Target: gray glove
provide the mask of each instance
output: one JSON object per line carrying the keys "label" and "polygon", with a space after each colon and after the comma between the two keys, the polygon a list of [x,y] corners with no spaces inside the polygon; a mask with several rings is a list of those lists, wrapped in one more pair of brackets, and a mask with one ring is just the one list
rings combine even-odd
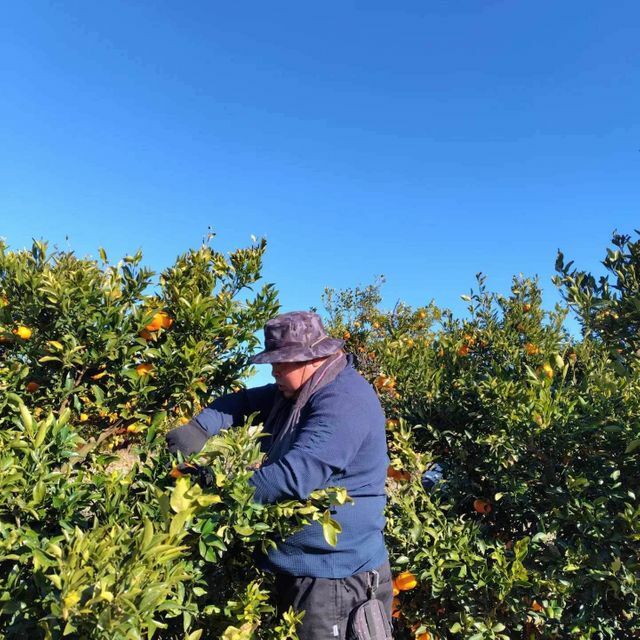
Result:
{"label": "gray glove", "polygon": [[174,454],[180,451],[186,456],[201,450],[209,437],[206,431],[195,421],[192,420],[184,425],[169,431],[166,436],[169,451]]}

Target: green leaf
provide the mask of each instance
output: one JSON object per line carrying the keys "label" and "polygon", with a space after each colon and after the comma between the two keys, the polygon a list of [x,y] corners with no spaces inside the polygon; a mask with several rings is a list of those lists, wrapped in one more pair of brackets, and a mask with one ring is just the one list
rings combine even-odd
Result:
{"label": "green leaf", "polygon": [[254,533],[254,529],[252,527],[244,525],[234,525],[234,529],[239,535],[247,537],[252,535]]}
{"label": "green leaf", "polygon": [[185,497],[190,487],[190,483],[189,479],[185,477],[177,478],[176,485],[171,493],[170,502],[171,508],[177,513],[179,513],[190,508],[192,504],[192,499]]}
{"label": "green leaf", "polygon": [[172,536],[177,536],[181,533],[185,532],[185,526],[187,522],[191,516],[190,510],[186,510],[181,511],[174,516],[171,521],[169,529],[169,534]]}
{"label": "green leaf", "polygon": [[633,441],[628,444],[625,450],[625,454],[629,454],[634,452],[636,449],[640,448],[640,439],[638,439]]}
{"label": "green leaf", "polygon": [[324,538],[329,545],[335,547],[337,543],[338,534],[342,532],[342,528],[339,522],[331,518],[330,511],[326,510],[323,515],[322,525]]}
{"label": "green leaf", "polygon": [[25,432],[30,435],[33,435],[33,420],[31,415],[27,407],[21,401],[20,408],[20,412],[23,424],[25,428]]}

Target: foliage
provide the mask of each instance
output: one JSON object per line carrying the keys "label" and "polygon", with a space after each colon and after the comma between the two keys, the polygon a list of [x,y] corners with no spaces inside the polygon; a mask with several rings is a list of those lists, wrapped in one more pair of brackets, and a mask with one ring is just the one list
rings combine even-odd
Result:
{"label": "foliage", "polygon": [[[301,615],[290,611],[277,618],[270,595],[272,577],[258,568],[256,561],[272,544],[313,521],[321,521],[328,540],[339,533],[328,508],[351,499],[339,488],[313,493],[305,503],[256,504],[248,479],[261,458],[262,426],[248,423],[211,439],[194,460],[209,471],[210,484],[169,474],[176,461],[165,450],[163,432],[188,418],[212,397],[243,387],[250,370],[247,359],[258,343],[254,333],[278,310],[275,288],[267,284],[241,301],[259,280],[265,242],[224,256],[206,244],[183,255],[156,280],[137,254],[112,265],[102,251],[100,262],[62,252],[47,253],[46,243],[35,242],[30,251],[0,251],[0,636],[28,638],[294,640]],[[544,311],[537,280],[516,277],[507,296],[490,292],[480,274],[476,290],[465,296],[469,312],[461,319],[431,303],[414,309],[400,302],[390,311],[381,308],[383,277],[368,287],[326,292],[327,326],[357,358],[357,366],[376,389],[386,412],[390,460],[386,538],[396,576],[395,637],[402,639],[570,638],[580,640],[640,637],[640,475],[640,373],[637,355],[638,259],[640,244],[616,235],[604,263],[616,284],[571,267],[560,254],[556,281],[567,304]],[[563,325],[570,308],[577,313],[585,330],[580,340],[568,334]],[[421,478],[439,462],[445,478],[428,491]]]}
{"label": "foliage", "polygon": [[[391,459],[386,536],[396,571],[411,571],[418,578],[418,587],[397,595],[399,638],[418,636],[425,631],[442,638],[620,638],[639,633],[640,605],[640,519],[638,457],[640,446],[640,371],[631,359],[621,372],[605,338],[597,334],[576,342],[562,326],[567,310],[559,306],[547,313],[541,307],[541,292],[536,280],[515,278],[509,296],[487,292],[484,276],[479,276],[478,291],[462,297],[469,302],[467,318],[459,319],[432,304],[414,310],[401,303],[387,313],[379,309],[380,286],[349,292],[328,292],[330,329],[334,335],[346,337],[348,348],[359,356],[361,370],[377,389],[386,411]],[[444,481],[428,494],[419,479],[435,461],[444,468]],[[626,289],[615,304],[627,306]]]}

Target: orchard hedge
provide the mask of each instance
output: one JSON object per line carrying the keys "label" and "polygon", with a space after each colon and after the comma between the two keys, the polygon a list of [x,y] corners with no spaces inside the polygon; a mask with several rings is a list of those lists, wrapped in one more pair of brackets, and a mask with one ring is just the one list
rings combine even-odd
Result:
{"label": "orchard hedge", "polygon": [[[210,486],[170,476],[174,461],[164,447],[164,431],[187,419],[210,399],[249,383],[248,358],[257,347],[256,333],[279,309],[275,285],[260,285],[264,241],[226,255],[213,249],[211,239],[158,275],[143,266],[140,252],[113,265],[102,250],[98,260],[49,249],[43,241],[19,252],[0,244],[0,630],[4,637],[294,639],[298,614],[276,619],[269,595],[272,580],[254,566],[252,552],[314,520],[322,521],[328,539],[339,533],[328,508],[349,499],[339,488],[313,494],[306,503],[254,504],[248,479],[260,457],[261,427],[249,424],[212,439],[197,460],[210,470]],[[640,243],[616,234],[604,262],[613,280],[597,279],[558,256],[556,281],[565,301],[547,312],[537,280],[516,278],[507,296],[488,291],[484,275],[467,297],[468,313],[460,319],[431,303],[415,309],[399,302],[391,311],[381,308],[381,280],[367,287],[325,292],[326,325],[357,357],[359,369],[377,389],[386,411],[390,458],[386,537],[398,588],[394,617],[396,638],[640,638],[640,521],[638,457],[640,450],[640,381],[638,358]],[[573,311],[584,329],[580,338],[567,333],[564,320]],[[421,479],[438,462],[444,478],[431,489]]]}

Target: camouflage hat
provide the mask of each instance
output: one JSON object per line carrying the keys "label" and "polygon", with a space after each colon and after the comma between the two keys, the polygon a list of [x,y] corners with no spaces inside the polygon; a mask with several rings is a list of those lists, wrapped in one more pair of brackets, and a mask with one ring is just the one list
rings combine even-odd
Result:
{"label": "camouflage hat", "polygon": [[295,311],[279,315],[266,323],[264,330],[265,338],[265,349],[251,358],[253,364],[284,362],[300,362],[328,356],[338,351],[344,344],[343,340],[330,338],[326,333],[319,315],[313,312]]}

